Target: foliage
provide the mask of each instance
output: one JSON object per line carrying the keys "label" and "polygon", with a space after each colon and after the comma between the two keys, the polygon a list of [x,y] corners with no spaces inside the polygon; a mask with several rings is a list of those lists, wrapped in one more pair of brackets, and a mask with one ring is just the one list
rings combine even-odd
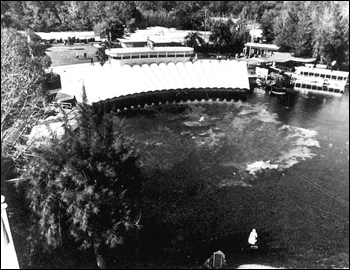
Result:
{"label": "foliage", "polygon": [[205,2],[197,1],[179,1],[178,0],[177,5],[174,9],[176,17],[177,17],[180,24],[179,27],[180,29],[189,30],[200,30],[204,24],[204,21],[205,13],[203,8],[205,4]]}
{"label": "foliage", "polygon": [[303,2],[303,12],[298,13],[298,24],[296,30],[297,34],[293,51],[296,57],[308,57],[312,56],[313,52],[313,30],[312,23],[311,14],[310,10],[311,6],[310,2],[306,1],[307,2]]}
{"label": "foliage", "polygon": [[160,10],[152,11],[154,10],[146,10],[142,12],[143,19],[146,25],[142,28],[146,28],[146,26],[162,26],[170,28],[177,28],[179,25],[179,21],[173,11],[168,12]]}
{"label": "foliage", "polygon": [[191,32],[186,35],[185,38],[186,45],[194,48],[194,51],[196,51],[197,47],[204,44],[204,40],[201,36],[198,31],[196,32]]}
{"label": "foliage", "polygon": [[321,57],[321,61],[325,61],[328,65],[335,59],[339,65],[348,68],[349,64],[349,2],[339,2],[333,3],[321,8],[318,6],[314,13],[314,21],[316,21],[314,28],[315,35],[314,36],[314,51],[316,55]]}
{"label": "foliage", "polygon": [[28,241],[33,243],[32,250],[33,254],[40,251],[35,249],[41,246],[48,250],[74,243],[75,247],[82,249],[93,249],[96,255],[100,255],[100,245],[112,248],[123,243],[123,236],[127,232],[140,226],[133,221],[138,217],[137,207],[140,182],[140,174],[136,163],[137,159],[130,139],[124,138],[120,129],[113,124],[113,115],[108,114],[101,116],[91,114],[91,110],[85,103],[79,105],[80,115],[80,125],[78,133],[74,133],[67,126],[63,139],[51,138],[45,144],[33,149],[33,157],[27,165],[22,178],[29,180],[27,187],[27,198],[31,202],[30,209],[33,215],[32,233]]}
{"label": "foliage", "polygon": [[230,32],[232,36],[231,38],[230,51],[234,53],[239,53],[243,51],[244,45],[249,39],[249,32],[245,23],[244,20],[239,20],[235,23],[229,20],[228,23],[230,28]]}
{"label": "foliage", "polygon": [[221,21],[216,21],[218,22],[215,22],[211,30],[211,34],[209,38],[209,41],[213,42],[214,46],[218,49],[217,50],[218,53],[222,52],[222,48],[224,48],[230,44],[231,39],[231,35],[229,26],[225,23]]}
{"label": "foliage", "polygon": [[107,38],[108,41],[115,41],[117,37],[118,38],[122,37],[124,34],[124,27],[120,21],[118,20],[113,21],[109,20],[104,20],[106,21],[102,21],[95,24],[93,29],[94,29],[95,34],[100,36],[102,38]]}
{"label": "foliage", "polygon": [[310,2],[306,1],[307,2],[292,2],[285,4],[285,8],[277,19],[277,23],[275,25],[275,30],[276,44],[281,47],[281,51],[290,51],[298,57],[312,57],[312,34],[313,32],[311,16],[311,12],[310,10],[311,6]]}
{"label": "foliage", "polygon": [[291,14],[287,10],[283,10],[280,14],[276,19],[275,27],[274,28],[276,46],[277,45],[279,46],[281,51],[290,51],[292,48],[294,43],[296,32],[297,17],[295,13]]}
{"label": "foliage", "polygon": [[27,147],[26,143],[27,139],[26,136],[32,126],[35,125],[44,114],[44,109],[46,102],[47,93],[43,86],[45,78],[44,68],[50,61],[47,62],[47,56],[42,56],[44,55],[42,47],[34,37],[32,33],[28,34],[33,38],[28,42],[26,38],[15,30],[10,28],[2,28],[1,33],[1,130],[2,157],[11,157],[16,163],[18,169],[24,161]]}
{"label": "foliage", "polygon": [[264,12],[261,19],[261,27],[263,31],[263,39],[265,39],[266,43],[270,44],[274,41],[275,37],[274,32],[274,21],[277,16],[278,12],[277,14],[276,10],[270,10]]}
{"label": "foliage", "polygon": [[[349,30],[349,2],[334,1],[180,1],[64,1],[1,1],[1,23],[22,30],[30,29],[36,31],[92,30],[111,41],[124,34],[124,26],[130,32],[134,32],[136,28],[143,29],[150,26],[160,26],[181,29],[187,29],[195,31],[209,29],[213,26],[209,22],[211,17],[232,18],[241,20],[240,24],[248,30],[254,20],[262,25],[263,37],[267,43],[274,43],[281,47],[281,51],[288,51],[302,57],[310,57],[315,55],[327,62],[337,61],[340,66],[348,66],[349,50],[348,42]],[[242,47],[241,41],[237,42],[237,36],[233,37],[233,49],[229,48],[230,41],[223,37],[227,34],[222,33],[222,38],[216,39],[215,44],[216,50],[235,51]],[[245,36],[240,32],[240,40],[246,40]]]}
{"label": "foliage", "polygon": [[[290,2],[286,1],[274,25],[274,29],[275,43],[280,46],[282,51],[288,51],[293,52],[296,56],[307,57],[315,56],[330,64],[335,59],[340,66],[348,66],[349,60],[349,2],[316,1],[312,2],[308,1],[303,2],[299,1]],[[266,14],[266,21],[269,20]]]}
{"label": "foliage", "polygon": [[105,52],[106,48],[102,47],[104,48],[98,48],[97,52],[96,53],[96,54],[97,59],[100,63],[102,67],[108,60],[108,56]]}

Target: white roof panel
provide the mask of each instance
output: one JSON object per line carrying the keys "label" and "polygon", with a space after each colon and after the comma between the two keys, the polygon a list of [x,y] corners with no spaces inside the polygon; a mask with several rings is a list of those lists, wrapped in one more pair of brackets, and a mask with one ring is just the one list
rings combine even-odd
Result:
{"label": "white roof panel", "polygon": [[62,87],[61,92],[75,97],[81,103],[81,93],[83,83],[86,89],[89,103],[97,102],[106,99],[124,95],[157,90],[187,88],[204,88],[209,87],[240,88],[249,89],[249,84],[247,67],[245,62],[218,60],[206,61],[201,61],[189,62],[184,63],[180,62],[176,63],[171,62],[169,63],[135,65],[111,66],[107,64],[103,67],[99,65],[93,66],[89,65],[81,65],[81,68],[75,67],[68,67],[54,69],[61,75]]}

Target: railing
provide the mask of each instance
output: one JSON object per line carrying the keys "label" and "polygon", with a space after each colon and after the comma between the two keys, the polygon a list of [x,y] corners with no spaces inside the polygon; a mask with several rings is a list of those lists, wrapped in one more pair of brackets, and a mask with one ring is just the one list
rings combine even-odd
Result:
{"label": "railing", "polygon": [[324,84],[317,82],[305,81],[297,80],[294,86],[295,90],[307,91],[322,92],[339,94],[343,94],[345,90],[343,87],[332,83]]}
{"label": "railing", "polygon": [[1,195],[1,269],[19,269],[19,266],[17,256],[14,245],[11,232],[10,227],[8,220],[7,212],[6,211],[7,205],[5,202],[5,197]]}
{"label": "railing", "polygon": [[141,52],[137,53],[128,53],[122,54],[120,53],[115,55],[111,54],[110,55],[111,58],[115,60],[137,59],[150,58],[170,58],[189,57],[193,57],[195,53],[191,52]]}

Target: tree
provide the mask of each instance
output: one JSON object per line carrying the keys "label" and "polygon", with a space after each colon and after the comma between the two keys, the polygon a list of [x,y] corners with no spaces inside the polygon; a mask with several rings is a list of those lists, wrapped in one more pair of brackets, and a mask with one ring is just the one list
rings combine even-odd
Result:
{"label": "tree", "polygon": [[292,52],[298,57],[312,57],[313,51],[313,24],[311,16],[311,3],[308,1],[306,1],[301,4],[301,10],[298,14],[298,23],[296,28],[296,32],[294,44]]}
{"label": "tree", "polygon": [[261,19],[261,25],[263,32],[262,34],[264,39],[266,40],[266,43],[271,43],[273,42],[275,38],[274,31],[274,21],[277,16],[277,12],[274,10],[268,10],[270,11],[265,11]]}
{"label": "tree", "polygon": [[333,61],[336,60],[339,65],[345,68],[349,66],[349,14],[348,16],[349,8],[349,2],[340,3],[342,2],[331,3],[315,10],[314,19],[314,30],[315,34],[313,39],[314,43],[314,52],[320,56],[321,56],[321,61],[324,61],[329,64]]}
{"label": "tree", "polygon": [[213,42],[214,46],[217,48],[217,52],[220,53],[222,49],[226,47],[231,41],[231,35],[229,26],[225,23],[221,21],[218,21],[213,24],[211,32],[212,32],[209,38],[209,41]]}
{"label": "tree", "polygon": [[204,44],[204,40],[200,35],[198,31],[196,32],[192,32],[194,31],[190,32],[185,36],[185,39],[186,45],[194,48],[194,51],[196,51],[198,46]]}
{"label": "tree", "polygon": [[1,28],[1,134],[2,158],[11,158],[16,164],[18,169],[23,164],[25,156],[25,152],[28,147],[26,144],[27,139],[26,136],[30,129],[34,125],[43,117],[46,104],[47,92],[43,87],[45,76],[43,63],[42,52],[36,41],[34,40],[28,42],[26,37],[20,34],[16,30],[9,28]]}
{"label": "tree", "polygon": [[105,20],[100,22],[99,22],[94,25],[94,30],[95,34],[100,36],[102,38],[106,37],[109,42],[111,41],[115,41],[117,38],[121,38],[124,34],[124,27],[120,21],[118,20],[113,21],[109,20]]}
{"label": "tree", "polygon": [[104,48],[98,48],[97,52],[96,53],[96,54],[97,59],[100,63],[102,67],[108,60],[108,56],[105,52],[106,48],[102,47]]}
{"label": "tree", "polygon": [[286,5],[285,9],[281,11],[279,16],[276,19],[275,25],[274,27],[275,43],[279,46],[281,51],[289,52],[293,49],[297,38],[297,34],[298,16],[294,2]]}
{"label": "tree", "polygon": [[202,1],[177,1],[177,5],[178,6],[174,7],[175,14],[179,21],[181,25],[180,26],[181,29],[195,30],[199,30],[204,24],[204,18],[205,20],[204,11],[202,9],[206,2]]}
{"label": "tree", "polygon": [[230,47],[230,51],[233,53],[241,53],[244,47],[244,45],[249,39],[249,31],[244,21],[243,20],[239,20],[235,23],[230,20],[228,20],[228,24],[230,28],[231,38]]}
{"label": "tree", "polygon": [[[88,249],[92,250],[96,256],[97,263],[104,262],[100,249],[104,246],[112,248],[123,243],[123,237],[127,231],[141,227],[136,220],[139,215],[137,210],[140,182],[141,177],[136,163],[137,159],[130,139],[124,137],[121,130],[113,124],[113,115],[107,114],[102,116],[93,115],[90,107],[84,103],[79,105],[80,117],[80,125],[79,130],[76,134],[67,127],[64,136],[60,139],[54,138],[48,139],[47,143],[33,149],[33,157],[26,167],[22,178],[29,180],[27,187],[27,197],[31,203],[30,208],[33,215],[33,230],[29,242],[34,240],[33,245],[39,248],[40,244],[47,250],[75,242],[75,247],[84,250]],[[82,98],[86,103],[86,95]]]}

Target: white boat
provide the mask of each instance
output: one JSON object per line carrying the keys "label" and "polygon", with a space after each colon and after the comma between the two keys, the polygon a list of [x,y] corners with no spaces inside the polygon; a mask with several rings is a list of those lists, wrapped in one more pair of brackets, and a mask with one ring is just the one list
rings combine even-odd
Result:
{"label": "white boat", "polygon": [[310,92],[327,94],[336,95],[342,95],[345,91],[347,80],[348,80],[349,72],[319,68],[306,67],[296,67],[296,71],[292,75],[292,79],[294,83],[294,90],[304,93]]}

